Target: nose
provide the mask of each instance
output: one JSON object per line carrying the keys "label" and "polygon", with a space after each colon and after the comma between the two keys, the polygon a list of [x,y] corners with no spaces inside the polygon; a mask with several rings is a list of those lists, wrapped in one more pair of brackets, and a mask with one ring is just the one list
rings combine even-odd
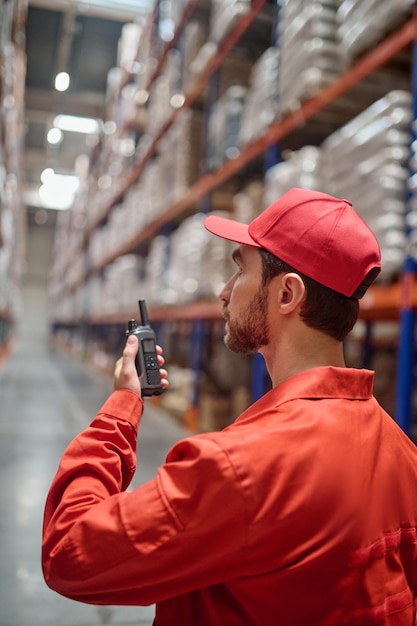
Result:
{"label": "nose", "polygon": [[230,302],[230,298],[233,288],[234,284],[236,280],[237,274],[234,274],[228,281],[218,296],[220,300],[226,303]]}

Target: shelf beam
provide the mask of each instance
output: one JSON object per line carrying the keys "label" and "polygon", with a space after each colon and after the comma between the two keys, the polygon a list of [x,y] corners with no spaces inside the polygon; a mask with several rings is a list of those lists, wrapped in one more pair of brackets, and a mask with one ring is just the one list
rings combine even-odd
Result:
{"label": "shelf beam", "polygon": [[373,285],[368,291],[360,302],[360,318],[367,321],[371,321],[376,319],[381,321],[398,320],[402,309],[411,310],[417,308],[417,278],[413,275],[408,277],[406,290],[401,282],[390,285]]}
{"label": "shelf beam", "polygon": [[[199,301],[181,305],[173,305],[149,307],[149,316],[153,322],[180,321],[192,321],[196,319],[214,320],[222,318],[220,301],[213,301],[209,302],[203,301]],[[132,318],[137,316],[137,311],[133,311],[120,312],[113,314],[101,316],[93,315],[85,319],[75,320],[70,323],[78,324],[87,323],[91,325],[116,324],[126,325],[127,321]]]}

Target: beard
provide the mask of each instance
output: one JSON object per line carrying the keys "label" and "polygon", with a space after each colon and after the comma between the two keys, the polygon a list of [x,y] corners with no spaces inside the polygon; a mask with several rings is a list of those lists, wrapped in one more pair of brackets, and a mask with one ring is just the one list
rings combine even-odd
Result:
{"label": "beard", "polygon": [[225,306],[223,313],[224,318],[228,324],[227,330],[224,341],[227,347],[231,350],[238,353],[247,354],[255,353],[269,342],[269,328],[267,324],[267,315],[268,295],[266,289],[260,288],[248,305],[246,309],[241,315],[239,320],[231,320],[229,312]]}

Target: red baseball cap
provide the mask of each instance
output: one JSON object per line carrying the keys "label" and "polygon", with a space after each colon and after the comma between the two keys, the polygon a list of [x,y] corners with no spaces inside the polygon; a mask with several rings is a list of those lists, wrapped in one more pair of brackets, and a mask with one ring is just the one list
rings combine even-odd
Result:
{"label": "red baseball cap", "polygon": [[380,251],[378,242],[374,234],[348,201],[323,193],[305,189],[293,188],[266,209],[248,225],[214,215],[207,216],[204,223],[207,230],[223,238],[239,243],[266,249],[299,272],[325,286],[348,297],[361,298],[381,270]]}

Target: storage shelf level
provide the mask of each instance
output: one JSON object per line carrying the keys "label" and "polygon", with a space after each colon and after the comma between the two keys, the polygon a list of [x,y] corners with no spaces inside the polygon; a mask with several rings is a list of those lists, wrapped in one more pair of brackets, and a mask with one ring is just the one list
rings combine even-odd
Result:
{"label": "storage shelf level", "polygon": [[[400,310],[404,307],[417,309],[417,278],[414,277],[405,285],[400,282],[390,285],[376,285],[371,287],[360,303],[360,318],[367,321],[378,320],[398,320]],[[149,307],[150,317],[154,322],[177,321],[189,321],[201,319],[213,320],[222,318],[220,301],[197,301],[186,304]],[[64,324],[76,325],[86,323],[90,325],[125,324],[128,319],[137,316],[137,310],[132,308],[133,310],[100,316],[93,316],[83,319],[65,320]]]}

